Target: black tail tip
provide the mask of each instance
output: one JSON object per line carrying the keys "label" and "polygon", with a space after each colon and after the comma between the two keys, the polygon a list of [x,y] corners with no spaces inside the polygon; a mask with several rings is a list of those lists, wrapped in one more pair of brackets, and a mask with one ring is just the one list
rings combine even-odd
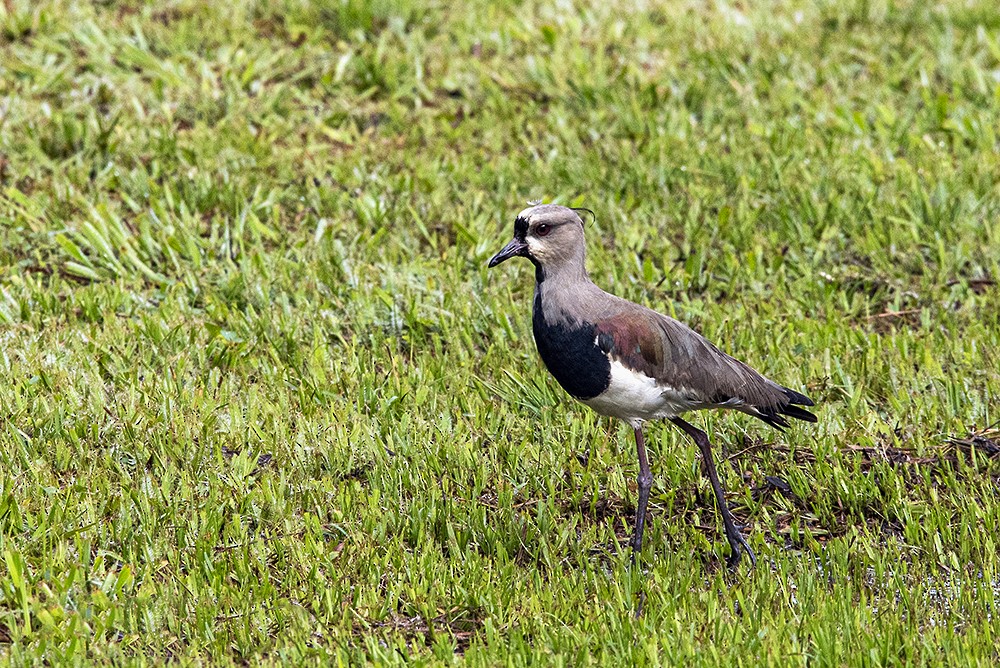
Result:
{"label": "black tail tip", "polygon": [[776,404],[765,408],[758,407],[752,414],[771,426],[780,430],[790,427],[787,417],[812,423],[816,423],[818,419],[816,415],[799,406],[813,406],[814,402],[804,395],[788,388],[781,387],[786,397],[786,402],[782,403],[780,401]]}
{"label": "black tail tip", "polygon": [[783,388],[788,400],[788,404],[779,410],[783,415],[807,422],[815,423],[818,419],[816,415],[800,407],[801,406],[814,406],[814,402],[804,395],[788,388]]}
{"label": "black tail tip", "polygon": [[791,404],[781,409],[783,414],[796,419],[808,422],[815,423],[818,419],[816,415],[806,410]]}
{"label": "black tail tip", "polygon": [[814,402],[806,396],[789,388],[782,388],[790,404],[806,406],[815,406]]}

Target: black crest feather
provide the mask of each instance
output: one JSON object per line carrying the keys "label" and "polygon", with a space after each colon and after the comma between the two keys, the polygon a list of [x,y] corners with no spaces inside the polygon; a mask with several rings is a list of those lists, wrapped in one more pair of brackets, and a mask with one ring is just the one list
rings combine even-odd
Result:
{"label": "black crest feather", "polygon": [[[595,224],[596,224],[596,215],[593,211],[588,208],[582,207],[569,207],[574,211],[578,213],[585,212],[590,214]],[[582,216],[581,219],[582,221]]]}

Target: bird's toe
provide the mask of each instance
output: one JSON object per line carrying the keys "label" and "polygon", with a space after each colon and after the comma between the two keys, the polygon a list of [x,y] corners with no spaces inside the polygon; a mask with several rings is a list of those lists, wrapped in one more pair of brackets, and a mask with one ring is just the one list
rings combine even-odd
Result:
{"label": "bird's toe", "polygon": [[740,563],[744,551],[750,559],[752,569],[756,567],[757,560],[755,554],[746,541],[742,534],[736,531],[733,535],[729,536],[729,540],[732,552],[730,556],[727,560],[727,564],[730,569],[735,569]]}

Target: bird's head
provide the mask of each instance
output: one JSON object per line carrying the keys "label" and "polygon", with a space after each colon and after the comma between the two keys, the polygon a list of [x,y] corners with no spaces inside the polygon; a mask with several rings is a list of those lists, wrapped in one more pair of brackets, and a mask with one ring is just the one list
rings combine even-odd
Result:
{"label": "bird's head", "polygon": [[529,207],[518,214],[514,224],[514,238],[489,260],[488,267],[493,267],[515,256],[527,257],[538,268],[544,272],[570,266],[583,270],[585,247],[582,219],[574,209],[558,205],[544,204]]}

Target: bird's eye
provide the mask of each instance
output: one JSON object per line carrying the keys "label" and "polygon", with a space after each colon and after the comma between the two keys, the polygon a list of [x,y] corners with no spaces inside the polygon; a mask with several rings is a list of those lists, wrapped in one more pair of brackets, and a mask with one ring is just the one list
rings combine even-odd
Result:
{"label": "bird's eye", "polygon": [[543,237],[548,235],[551,230],[550,226],[546,224],[541,224],[536,227],[535,232],[537,236]]}

